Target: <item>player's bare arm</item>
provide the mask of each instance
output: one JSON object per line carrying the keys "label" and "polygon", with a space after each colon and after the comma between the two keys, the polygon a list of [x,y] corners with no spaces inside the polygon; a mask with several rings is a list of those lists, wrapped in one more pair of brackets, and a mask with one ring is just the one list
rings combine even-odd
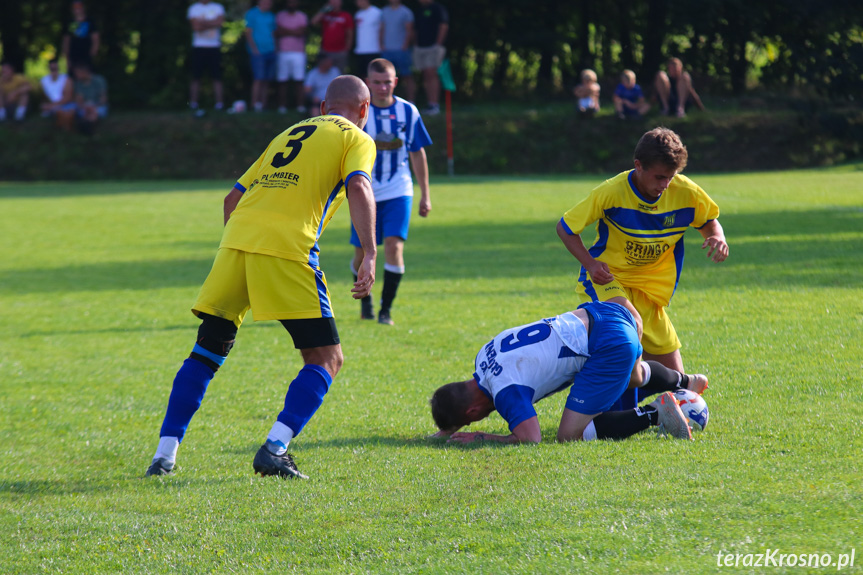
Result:
{"label": "player's bare arm", "polygon": [[353,299],[361,299],[369,294],[375,281],[375,268],[377,251],[374,233],[376,208],[374,197],[370,181],[365,177],[358,175],[350,178],[347,187],[347,197],[351,218],[358,235],[364,253],[363,259],[357,270],[357,279],[351,291]]}
{"label": "player's bare arm", "polygon": [[723,229],[718,220],[712,220],[699,230],[704,239],[702,249],[709,248],[707,256],[717,263],[724,261],[729,256],[729,248],[727,244]]}
{"label": "player's bare arm", "polygon": [[409,156],[413,172],[421,191],[421,197],[419,207],[419,215],[426,218],[432,209],[430,198],[430,191],[427,161],[427,156],[423,147],[421,149],[415,152],[409,152]]}
{"label": "player's bare arm", "polygon": [[614,280],[614,276],[611,273],[606,263],[594,259],[590,254],[579,234],[570,235],[564,228],[562,223],[558,221],[557,228],[557,233],[567,249],[585,268],[590,275],[592,281],[598,285],[604,285]]}
{"label": "player's bare arm", "polygon": [[479,441],[492,441],[509,444],[526,443],[540,443],[542,438],[538,418],[536,416],[524,421],[515,427],[510,435],[500,435],[481,432],[458,432],[451,435],[449,442],[465,443],[471,443]]}
{"label": "player's bare arm", "polygon": [[232,213],[236,208],[239,202],[242,198],[243,194],[238,188],[234,187],[224,199],[224,224],[226,225]]}

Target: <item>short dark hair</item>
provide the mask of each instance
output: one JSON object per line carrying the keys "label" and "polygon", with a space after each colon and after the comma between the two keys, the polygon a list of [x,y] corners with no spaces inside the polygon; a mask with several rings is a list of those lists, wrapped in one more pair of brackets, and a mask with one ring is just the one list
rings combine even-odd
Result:
{"label": "short dark hair", "polygon": [[660,164],[666,167],[673,168],[678,172],[683,170],[687,164],[688,153],[679,136],[672,130],[662,127],[658,127],[644,134],[639,141],[634,151],[634,159],[639,161],[644,168],[648,169],[655,165]]}
{"label": "short dark hair", "polygon": [[372,73],[384,73],[391,72],[395,73],[395,66],[389,60],[382,58],[378,58],[373,60],[368,64],[366,73],[368,75]]}
{"label": "short dark hair", "polygon": [[439,429],[446,431],[453,431],[471,423],[466,412],[470,404],[472,395],[467,381],[449,383],[438,388],[431,397],[430,401],[432,416]]}

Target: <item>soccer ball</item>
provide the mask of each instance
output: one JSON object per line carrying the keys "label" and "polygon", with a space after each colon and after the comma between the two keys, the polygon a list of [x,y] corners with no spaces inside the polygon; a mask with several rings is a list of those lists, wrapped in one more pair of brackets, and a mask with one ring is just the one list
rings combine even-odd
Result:
{"label": "soccer ball", "polygon": [[694,392],[684,389],[680,389],[674,392],[675,397],[679,403],[681,409],[688,421],[692,431],[702,431],[707,425],[709,417],[709,411],[706,403],[702,396]]}

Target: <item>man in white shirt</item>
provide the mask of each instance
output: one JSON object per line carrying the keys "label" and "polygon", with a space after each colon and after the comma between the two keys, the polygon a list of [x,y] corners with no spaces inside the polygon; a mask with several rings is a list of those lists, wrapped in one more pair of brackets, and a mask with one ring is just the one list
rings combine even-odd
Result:
{"label": "man in white shirt", "polygon": [[49,62],[49,74],[41,78],[40,84],[47,101],[42,104],[41,108],[43,117],[48,117],[56,113],[64,106],[71,103],[73,98],[73,84],[69,79],[67,75],[59,72],[59,62],[56,57]]}
{"label": "man in white shirt", "polygon": [[189,107],[198,115],[202,115],[198,109],[198,100],[201,76],[207,71],[213,84],[213,89],[215,101],[215,109],[219,110],[223,109],[223,93],[221,55],[221,34],[220,30],[225,18],[225,10],[221,4],[207,0],[200,0],[189,7],[187,14],[192,30],[192,48],[191,57],[192,79],[190,83]]}
{"label": "man in white shirt", "polygon": [[310,109],[313,115],[317,115],[320,110],[320,103],[325,99],[327,88],[332,81],[341,74],[340,70],[333,65],[333,58],[326,54],[319,55],[317,66],[307,74],[304,85],[307,98],[310,103]]}
{"label": "man in white shirt", "polygon": [[371,4],[369,0],[355,0],[359,9],[354,16],[356,30],[355,61],[356,74],[361,77],[365,75],[369,63],[373,60],[381,57],[381,33],[382,13],[379,8]]}

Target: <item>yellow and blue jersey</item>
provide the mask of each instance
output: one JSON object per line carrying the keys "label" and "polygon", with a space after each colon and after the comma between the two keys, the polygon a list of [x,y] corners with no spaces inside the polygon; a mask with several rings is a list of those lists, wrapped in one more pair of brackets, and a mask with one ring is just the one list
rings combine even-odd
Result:
{"label": "yellow and blue jersey", "polygon": [[376,155],[375,143],[363,130],[344,118],[336,115],[326,115],[305,120],[290,127],[274,139],[260,157],[234,185],[244,194],[228,221],[220,247],[268,255],[318,266],[318,240],[344,199],[346,187],[351,177],[360,176],[369,179]]}
{"label": "yellow and blue jersey", "polygon": [[[668,305],[677,285],[683,265],[684,251],[683,235],[688,227],[700,228],[719,216],[719,208],[707,193],[686,176],[677,174],[658,199],[651,201],[641,195],[635,186],[632,178],[634,170],[622,173],[598,186],[582,201],[565,213],[560,222],[569,235],[580,234],[590,223],[597,222],[597,239],[589,250],[593,258],[606,263],[617,281],[623,286],[643,291],[651,301],[662,306]],[[583,266],[578,279],[586,293],[596,300],[595,290]]]}

